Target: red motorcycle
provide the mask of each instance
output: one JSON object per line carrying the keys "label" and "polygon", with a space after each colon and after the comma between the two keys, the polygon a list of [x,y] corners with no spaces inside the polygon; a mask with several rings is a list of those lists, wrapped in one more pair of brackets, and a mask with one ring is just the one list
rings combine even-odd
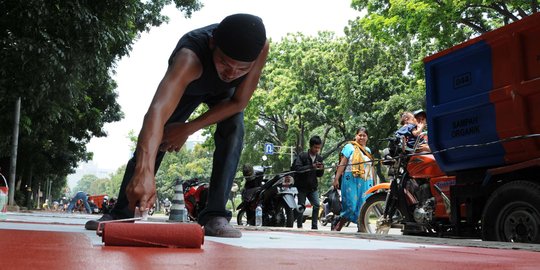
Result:
{"label": "red motorcycle", "polygon": [[387,138],[390,147],[383,151],[383,165],[388,166],[389,183],[382,183],[374,186],[365,193],[368,197],[361,209],[358,222],[360,232],[387,234],[392,229],[401,229],[402,234],[425,235],[448,235],[452,233],[452,228],[450,224],[450,187],[456,183],[455,177],[445,175],[438,166],[432,154],[414,153],[421,141],[420,138],[413,149],[407,149],[402,137]]}
{"label": "red motorcycle", "polygon": [[188,212],[188,216],[192,221],[196,221],[199,213],[205,208],[207,200],[209,183],[201,183],[198,178],[194,178],[189,180],[184,181],[182,185],[184,196],[184,200],[186,208]]}

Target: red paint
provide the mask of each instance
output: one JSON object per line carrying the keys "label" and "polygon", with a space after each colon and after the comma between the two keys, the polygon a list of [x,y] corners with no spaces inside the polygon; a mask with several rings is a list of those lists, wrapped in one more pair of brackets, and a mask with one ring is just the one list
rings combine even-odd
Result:
{"label": "red paint", "polygon": [[204,241],[204,233],[202,228],[199,224],[173,223],[169,224],[157,223],[109,223],[104,226],[102,238],[106,246],[155,247],[167,247],[200,248]]}
{"label": "red paint", "polygon": [[[495,118],[498,136],[501,138],[540,133],[540,82],[540,14],[534,14],[520,21],[494,31],[492,35],[485,38],[492,50],[492,67],[493,89],[490,94],[490,100],[494,105],[496,114]],[[513,164],[540,157],[540,139],[527,139],[506,142],[502,143],[505,150],[505,164]]]}
{"label": "red paint", "polygon": [[462,270],[503,269],[537,269],[540,265],[540,253],[529,251],[488,249],[463,247],[447,248],[427,248],[375,251],[300,249],[247,249],[206,241],[202,249],[158,248],[136,247],[94,247],[84,234],[34,231],[0,230],[0,269],[143,269],[287,269],[416,269],[458,269]]}

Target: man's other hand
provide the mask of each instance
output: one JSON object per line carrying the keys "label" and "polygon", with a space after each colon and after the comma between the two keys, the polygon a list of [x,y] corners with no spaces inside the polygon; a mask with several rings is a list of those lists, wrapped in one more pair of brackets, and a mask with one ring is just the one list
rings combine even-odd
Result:
{"label": "man's other hand", "polygon": [[126,188],[126,194],[129,204],[129,210],[135,210],[135,208],[138,204],[140,211],[146,211],[154,205],[156,192],[154,175],[151,173],[135,173],[130,182]]}
{"label": "man's other hand", "polygon": [[182,147],[185,143],[187,139],[192,133],[188,130],[188,123],[172,123],[165,126],[164,132],[161,145],[160,143],[160,151],[166,151],[170,152],[174,151],[178,152]]}

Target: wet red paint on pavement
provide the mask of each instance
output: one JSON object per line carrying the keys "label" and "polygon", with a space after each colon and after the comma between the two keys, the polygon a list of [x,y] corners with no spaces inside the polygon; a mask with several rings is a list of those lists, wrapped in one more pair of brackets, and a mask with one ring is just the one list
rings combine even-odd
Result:
{"label": "wet red paint on pavement", "polygon": [[[495,269],[540,269],[540,253],[532,251],[465,247],[434,247],[428,244],[424,247],[377,250],[322,249],[256,248],[245,248],[216,242],[207,237],[202,249],[151,248],[131,247],[109,247],[93,245],[87,235],[81,233],[0,229],[0,269],[184,269],[419,269],[458,269],[462,270]],[[244,237],[248,237],[266,232],[244,232]],[[299,233],[285,233],[289,235],[306,235]],[[360,240],[350,238],[346,241]]]}

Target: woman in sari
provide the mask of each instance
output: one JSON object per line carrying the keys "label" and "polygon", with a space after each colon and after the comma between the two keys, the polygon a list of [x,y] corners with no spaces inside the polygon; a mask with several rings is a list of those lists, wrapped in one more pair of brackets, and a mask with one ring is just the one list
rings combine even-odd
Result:
{"label": "woman in sari", "polygon": [[344,146],[341,152],[340,162],[333,183],[334,188],[340,188],[339,177],[341,176],[342,209],[337,223],[333,230],[340,231],[344,224],[350,221],[357,222],[360,209],[366,199],[364,194],[369,188],[373,186],[373,175],[372,158],[370,149],[366,146],[368,138],[368,133],[365,127],[360,127],[356,132],[355,139]]}

